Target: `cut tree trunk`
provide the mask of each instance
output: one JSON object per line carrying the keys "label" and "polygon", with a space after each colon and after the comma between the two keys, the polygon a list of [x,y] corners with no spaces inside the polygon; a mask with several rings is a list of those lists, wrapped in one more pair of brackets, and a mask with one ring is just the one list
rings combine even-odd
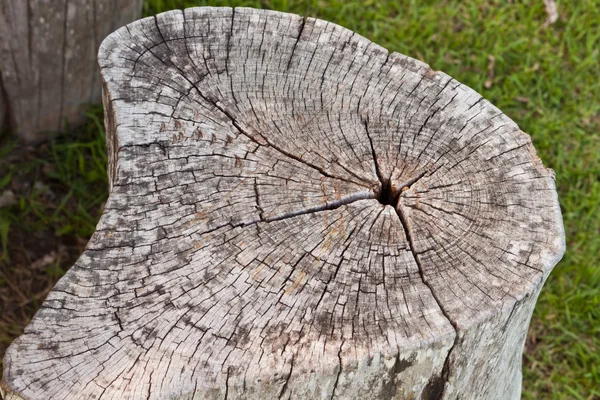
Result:
{"label": "cut tree trunk", "polygon": [[7,109],[7,104],[4,98],[4,93],[1,78],[1,73],[0,76],[0,132],[1,134],[3,130],[7,124],[7,122],[5,122],[5,119],[8,114]]}
{"label": "cut tree trunk", "polygon": [[521,391],[521,356],[530,318],[542,284],[564,252],[564,234],[553,176],[536,155],[530,139],[516,124],[472,89],[414,59],[387,50],[336,24],[289,14],[243,8],[194,8],[143,19],[118,30],[104,41],[98,54],[103,78],[111,191],[103,216],[82,257],[59,282],[23,334],[10,347],[5,358],[4,391],[28,399],[141,399],[332,399],[518,399]]}
{"label": "cut tree trunk", "polygon": [[16,132],[21,139],[27,142],[37,142],[48,138],[48,133],[60,131],[68,127],[74,127],[85,120],[84,105],[101,103],[101,85],[96,56],[101,41],[114,30],[140,17],[143,0],[0,0],[0,84],[4,85],[6,101],[10,104],[11,115],[9,127]]}

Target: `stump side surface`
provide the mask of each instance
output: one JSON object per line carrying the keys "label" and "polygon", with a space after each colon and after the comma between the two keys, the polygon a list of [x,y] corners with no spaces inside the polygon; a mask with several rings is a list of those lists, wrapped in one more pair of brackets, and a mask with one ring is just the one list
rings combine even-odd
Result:
{"label": "stump side surface", "polygon": [[[19,138],[28,143],[48,140],[51,134],[82,124],[86,120],[85,109],[88,104],[99,104],[101,100],[101,87],[96,55],[101,42],[108,34],[141,16],[143,0],[0,0],[0,90],[0,128],[12,128]],[[3,101],[11,107],[2,109]],[[2,117],[7,110],[6,121]]]}
{"label": "stump side surface", "polygon": [[454,398],[467,392],[486,399],[518,398],[520,391],[520,357],[531,314],[543,282],[564,251],[564,232],[552,173],[542,166],[529,137],[515,123],[470,88],[416,60],[387,50],[348,30],[326,21],[270,11],[206,7],[174,11],[138,21],[113,33],[102,43],[99,59],[103,79],[111,192],[102,217],[83,255],[56,286],[26,330],[6,352],[4,387],[27,398],[176,398]]}

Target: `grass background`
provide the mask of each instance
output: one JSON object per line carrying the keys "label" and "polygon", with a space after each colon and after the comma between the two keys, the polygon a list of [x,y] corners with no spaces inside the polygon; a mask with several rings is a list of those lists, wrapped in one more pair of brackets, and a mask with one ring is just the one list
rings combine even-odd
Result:
{"label": "grass background", "polygon": [[[567,251],[563,260],[550,276],[537,304],[528,337],[524,359],[523,399],[600,399],[600,56],[600,0],[582,0],[558,3],[559,21],[549,26],[543,25],[547,17],[542,0],[528,1],[470,0],[466,1],[285,0],[239,1],[145,0],[144,15],[150,15],[170,9],[201,5],[267,8],[322,18],[340,24],[388,48],[427,62],[433,69],[442,70],[481,93],[529,133],[545,165],[555,170],[567,237]],[[88,123],[73,134],[58,136],[50,143],[34,148],[22,148],[5,135],[0,148],[0,190],[7,205],[0,208],[0,357],[12,339],[20,333],[54,283],[75,260],[93,231],[106,197],[106,159],[101,107],[90,108]]]}

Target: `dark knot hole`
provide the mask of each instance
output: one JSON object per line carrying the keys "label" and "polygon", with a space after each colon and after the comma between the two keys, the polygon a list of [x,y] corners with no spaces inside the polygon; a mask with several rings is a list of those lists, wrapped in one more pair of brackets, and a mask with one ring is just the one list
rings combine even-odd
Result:
{"label": "dark knot hole", "polygon": [[390,205],[395,208],[399,200],[400,191],[395,191],[391,184],[390,180],[382,181],[381,191],[378,197],[379,202],[384,205]]}

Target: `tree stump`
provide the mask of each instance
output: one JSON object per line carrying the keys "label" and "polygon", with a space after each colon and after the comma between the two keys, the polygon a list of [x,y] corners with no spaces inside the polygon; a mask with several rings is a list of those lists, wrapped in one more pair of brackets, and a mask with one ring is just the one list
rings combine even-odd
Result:
{"label": "tree stump", "polygon": [[11,398],[38,399],[459,399],[518,399],[521,387],[521,357],[530,317],[543,282],[564,253],[564,235],[552,170],[544,168],[528,137],[516,124],[472,89],[412,58],[388,51],[351,31],[322,20],[247,8],[192,8],[143,19],[116,31],[103,42],[99,55],[104,91],[111,191],[102,218],[83,255],[54,288],[22,336],[12,344],[6,356],[3,388]]}
{"label": "tree stump", "polygon": [[47,139],[49,132],[56,132],[82,123],[86,119],[84,109],[87,104],[98,104],[101,100],[101,84],[96,57],[100,43],[109,33],[141,16],[143,0],[0,0],[0,131],[6,126],[15,131],[24,142],[37,142]]}

